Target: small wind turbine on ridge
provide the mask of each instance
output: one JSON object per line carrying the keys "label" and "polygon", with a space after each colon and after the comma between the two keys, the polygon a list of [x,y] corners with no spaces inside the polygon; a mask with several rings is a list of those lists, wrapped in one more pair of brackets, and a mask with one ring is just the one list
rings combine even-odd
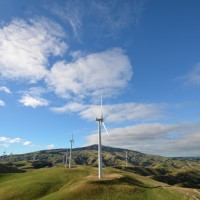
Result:
{"label": "small wind turbine on ridge", "polygon": [[73,134],[72,132],[72,137],[70,141],[71,145],[70,152],[69,164],[69,168],[71,168],[72,158],[72,144],[74,144]]}
{"label": "small wind turbine on ridge", "polygon": [[101,111],[100,118],[96,118],[96,120],[98,123],[98,167],[99,175],[99,179],[101,179],[103,174],[102,173],[102,152],[101,137],[101,130],[102,124],[104,128],[107,134],[108,134],[107,128],[106,127],[104,123],[103,115],[102,102],[102,94],[101,96]]}
{"label": "small wind turbine on ridge", "polygon": [[65,162],[65,166],[67,169],[67,163],[68,165],[67,161],[68,157],[68,150],[66,148],[66,150],[65,159],[66,157]]}
{"label": "small wind turbine on ridge", "polygon": [[125,154],[126,162],[126,167],[128,164],[128,152],[126,150],[126,156]]}

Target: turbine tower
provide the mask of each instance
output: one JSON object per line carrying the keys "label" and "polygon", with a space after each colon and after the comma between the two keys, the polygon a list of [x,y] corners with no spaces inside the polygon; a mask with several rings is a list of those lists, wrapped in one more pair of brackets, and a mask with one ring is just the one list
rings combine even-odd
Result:
{"label": "turbine tower", "polygon": [[70,152],[69,164],[69,168],[71,168],[72,158],[72,144],[74,144],[73,134],[72,132],[72,137],[70,141],[71,145]]}
{"label": "turbine tower", "polygon": [[103,125],[104,128],[107,134],[108,134],[106,127],[104,123],[103,115],[102,106],[102,95],[101,97],[101,114],[100,118],[96,118],[96,120],[98,123],[98,167],[99,175],[99,179],[101,179],[103,175],[102,172],[102,152],[101,137],[101,126]]}
{"label": "turbine tower", "polygon": [[66,158],[65,161],[65,166],[67,169],[67,163],[68,165],[67,161],[68,155],[68,150],[66,148],[66,152],[65,157]]}
{"label": "turbine tower", "polygon": [[126,150],[126,156],[125,154],[126,162],[126,167],[128,164],[128,152]]}

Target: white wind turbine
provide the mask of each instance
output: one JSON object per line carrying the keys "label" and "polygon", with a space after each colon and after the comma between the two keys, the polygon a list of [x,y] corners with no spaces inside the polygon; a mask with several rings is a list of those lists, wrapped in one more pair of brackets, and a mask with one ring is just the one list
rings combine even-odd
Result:
{"label": "white wind turbine", "polygon": [[66,158],[65,161],[65,166],[67,169],[67,163],[68,165],[67,161],[68,155],[68,150],[66,148],[66,152],[65,157]]}
{"label": "white wind turbine", "polygon": [[71,168],[72,158],[72,144],[74,144],[73,134],[72,132],[72,137],[70,141],[71,145],[70,152],[69,164],[69,168]]}
{"label": "white wind turbine", "polygon": [[126,150],[126,156],[125,154],[126,162],[126,167],[128,164],[128,152]]}
{"label": "white wind turbine", "polygon": [[101,97],[101,114],[100,118],[96,118],[96,120],[98,123],[98,163],[99,179],[103,178],[102,177],[102,152],[101,137],[101,126],[103,125],[104,128],[107,134],[108,134],[108,132],[104,123],[103,115],[102,104],[102,95]]}

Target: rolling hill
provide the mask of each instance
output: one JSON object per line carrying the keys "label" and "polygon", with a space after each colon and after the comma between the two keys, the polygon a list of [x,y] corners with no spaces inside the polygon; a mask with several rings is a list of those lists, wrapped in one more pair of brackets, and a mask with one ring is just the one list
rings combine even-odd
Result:
{"label": "rolling hill", "polygon": [[[149,155],[134,151],[130,150],[123,149],[103,146],[103,167],[111,167],[117,169],[122,170],[127,173],[137,174],[145,177],[149,177],[154,180],[168,184],[172,186],[179,186],[187,188],[191,188],[200,189],[200,158],[169,158],[158,156],[153,155]],[[45,150],[31,153],[16,155],[12,155],[12,159],[10,156],[4,157],[5,164],[23,169],[29,169],[45,167],[58,166],[64,166],[63,160],[64,156],[69,149],[53,149],[51,150]],[[97,152],[98,146],[96,145],[86,147],[78,148],[73,149],[73,158],[72,162],[73,166],[83,166],[98,167],[98,154]],[[125,158],[125,154],[127,150],[128,156],[128,163],[126,166]]]}
{"label": "rolling hill", "polygon": [[94,167],[80,166],[69,169],[62,167],[57,167],[33,170],[31,170],[25,173],[15,174],[0,174],[0,200],[28,200],[32,199],[39,200],[114,200],[118,199],[131,200],[191,200],[198,197],[199,193],[197,190],[191,189],[186,189],[179,187],[173,187],[163,183],[153,180],[149,177],[145,177],[129,172],[109,167],[103,169],[104,177],[101,181],[97,177],[97,169]]}

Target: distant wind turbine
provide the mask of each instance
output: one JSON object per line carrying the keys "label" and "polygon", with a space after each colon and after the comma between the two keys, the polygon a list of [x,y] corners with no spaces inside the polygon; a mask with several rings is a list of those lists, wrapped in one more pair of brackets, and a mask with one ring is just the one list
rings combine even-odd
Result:
{"label": "distant wind turbine", "polygon": [[72,132],[72,137],[70,141],[71,145],[70,152],[69,164],[69,168],[71,168],[72,158],[72,144],[74,144],[73,134]]}
{"label": "distant wind turbine", "polygon": [[96,118],[96,120],[98,123],[98,167],[99,175],[99,179],[101,179],[103,174],[102,173],[102,152],[101,137],[101,126],[103,125],[104,128],[107,134],[108,134],[107,128],[106,127],[104,123],[103,115],[102,104],[102,94],[101,97],[101,114],[100,118]]}
{"label": "distant wind turbine", "polygon": [[68,161],[67,163],[68,155],[68,150],[66,148],[66,153],[64,154],[65,160],[66,161],[62,161],[65,163],[65,167],[67,168]]}
{"label": "distant wind turbine", "polygon": [[9,160],[10,163],[12,163],[12,157],[13,153],[11,152]]}
{"label": "distant wind turbine", "polygon": [[128,164],[128,154],[127,150],[125,155],[126,161],[126,167]]}

